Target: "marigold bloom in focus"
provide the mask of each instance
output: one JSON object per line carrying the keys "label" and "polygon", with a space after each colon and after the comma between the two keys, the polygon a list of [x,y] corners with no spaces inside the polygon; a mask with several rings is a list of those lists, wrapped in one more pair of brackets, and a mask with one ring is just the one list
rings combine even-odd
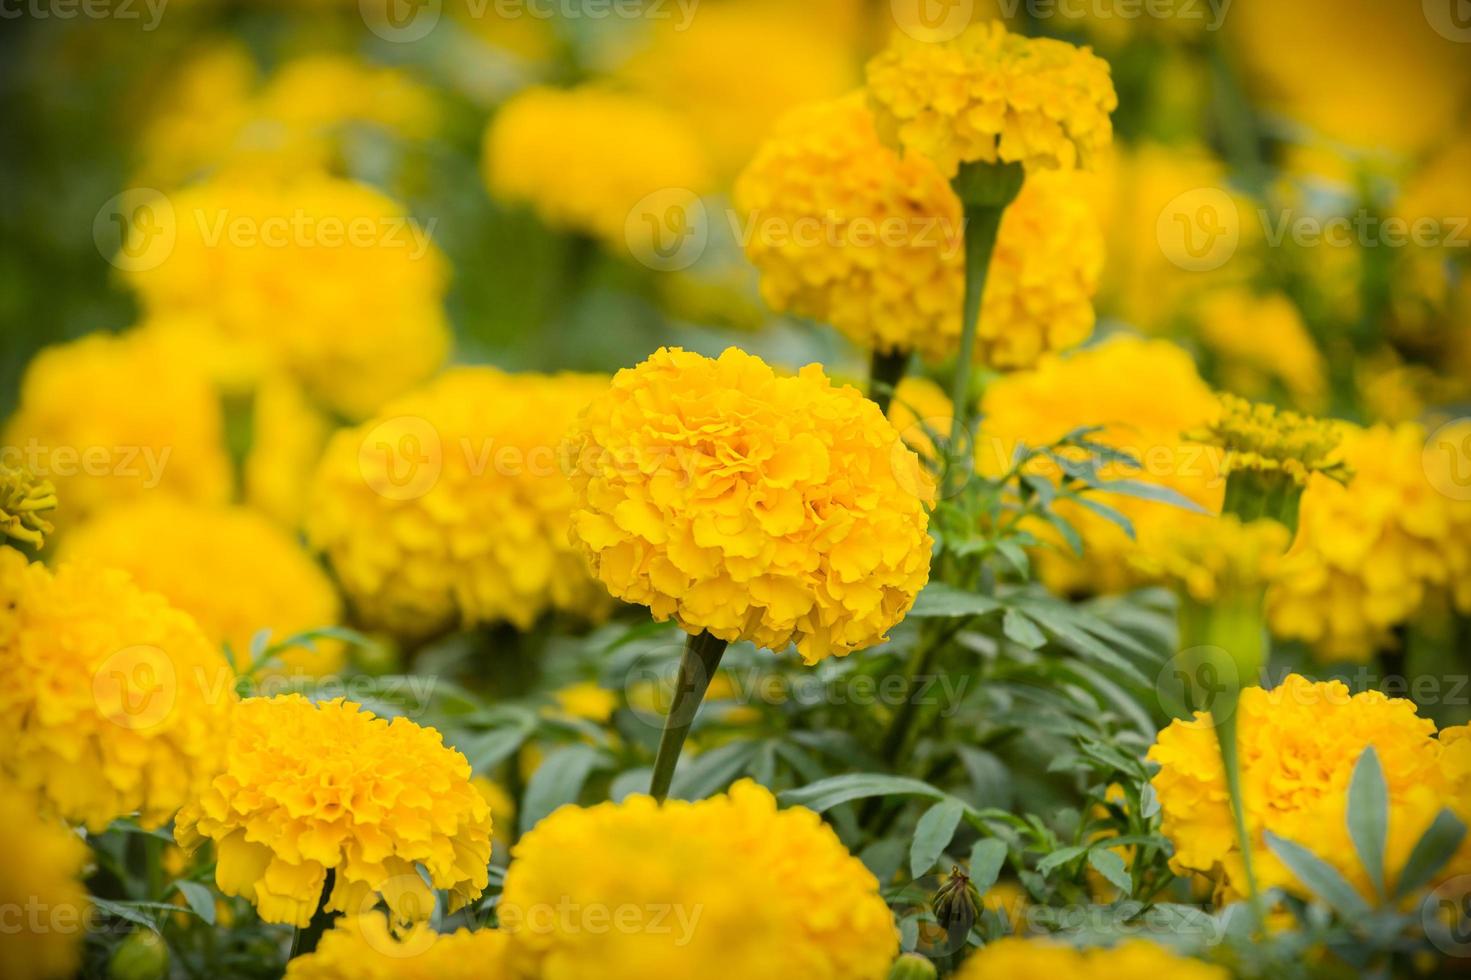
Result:
{"label": "marigold bloom in focus", "polygon": [[47,808],[98,833],[113,820],[136,812],[141,825],[160,827],[187,801],[196,798],[222,763],[227,729],[235,701],[234,676],[227,663],[188,615],[169,606],[162,596],[140,590],[123,572],[66,564],[54,573],[38,564],[25,565],[18,552],[0,547],[0,610],[7,610],[0,625],[0,718],[0,769],[25,789],[36,791]]}
{"label": "marigold bloom in focus", "polygon": [[562,471],[558,445],[583,406],[606,389],[607,378],[590,375],[510,375],[486,366],[452,369],[426,387],[387,406],[379,418],[333,435],[314,480],[306,524],[309,542],[327,555],[344,590],[364,622],[409,637],[424,637],[460,624],[507,622],[527,631],[544,612],[554,609],[595,621],[612,609],[613,601],[589,573],[583,554],[566,539],[576,498]]}
{"label": "marigold bloom in focus", "polygon": [[177,816],[175,832],[180,845],[191,851],[207,838],[216,844],[216,883],[224,894],[248,898],[265,921],[307,926],[317,908],[329,870],[335,873],[327,908],[353,916],[371,910],[381,896],[399,925],[426,920],[434,909],[434,896],[418,870],[425,870],[433,887],[450,891],[450,912],[479,896],[487,884],[491,826],[489,807],[470,782],[470,768],[463,755],[444,746],[440,734],[401,717],[390,722],[341,699],[319,705],[294,694],[243,700],[235,714],[225,770]]}
{"label": "marigold bloom in focus", "polygon": [[[858,96],[802,108],[783,121],[736,184],[735,202],[747,221],[745,250],[762,274],[762,293],[774,309],[828,322],[860,346],[884,352],[916,350],[933,361],[953,356],[959,346],[965,263],[961,204],[945,178],[922,156],[901,157],[880,142],[864,97]],[[1094,324],[1093,301],[1103,261],[1102,233],[1081,184],[1066,174],[1039,174],[1030,179],[1003,219],[985,293],[976,360],[1002,369],[1030,366],[1042,352],[1073,346],[1087,338]]]}
{"label": "marigold bloom in focus", "polygon": [[[501,925],[512,934],[511,957],[518,976],[554,976],[569,980],[632,980],[650,977],[754,977],[790,975],[817,980],[880,980],[898,950],[898,935],[874,877],[844,846],[817,814],[802,808],[778,811],[773,795],[751,781],[742,781],[727,794],[694,803],[673,800],[661,806],[643,795],[590,808],[565,807],[539,823],[515,848],[500,907]],[[589,929],[576,919],[547,913],[570,904],[575,909],[636,909],[646,915],[634,928]]]}
{"label": "marigold bloom in focus", "polygon": [[933,160],[947,179],[955,176],[961,163],[1020,163],[1030,170],[1092,166],[1094,157],[1112,142],[1110,114],[1118,106],[1108,64],[1087,49],[1052,39],[1034,39],[1010,33],[995,21],[975,24],[953,40],[938,44],[900,32],[868,66],[868,86],[881,132],[890,143]]}
{"label": "marigold bloom in focus", "polygon": [[129,249],[147,249],[151,235],[174,233],[173,247],[155,265],[126,273],[145,309],[160,314],[195,314],[218,334],[221,343],[240,347],[257,357],[267,370],[282,370],[296,377],[317,400],[350,418],[364,418],[384,402],[429,377],[444,361],[451,341],[443,306],[447,265],[431,238],[432,227],[412,220],[403,207],[367,185],[310,172],[279,181],[225,177],[172,194],[156,226],[137,225],[129,231]]}
{"label": "marigold bloom in focus", "polygon": [[460,930],[451,934],[437,934],[427,923],[417,923],[410,929],[394,930],[381,912],[343,918],[323,936],[315,952],[292,959],[287,965],[285,980],[509,980],[511,975],[506,964],[507,934],[494,929]]}
{"label": "marigold bloom in focus", "polygon": [[[1450,807],[1463,822],[1471,818],[1471,729],[1448,729],[1437,736],[1434,722],[1417,716],[1415,703],[1371,691],[1354,695],[1340,681],[1316,682],[1291,674],[1277,689],[1248,688],[1241,692],[1237,727],[1246,821],[1259,887],[1280,887],[1305,896],[1307,890],[1264,844],[1265,830],[1306,847],[1338,870],[1368,898],[1374,891],[1350,838],[1346,816],[1348,788],[1359,757],[1371,744],[1378,754],[1389,789],[1390,809],[1386,859],[1387,883],[1391,891],[1413,847],[1441,810]],[[1190,721],[1177,720],[1162,732],[1147,757],[1162,768],[1152,781],[1163,812],[1162,830],[1175,846],[1172,864],[1180,874],[1192,871],[1216,878],[1229,899],[1247,892],[1216,730],[1207,712]],[[1471,841],[1466,841],[1438,881],[1471,870]]]}
{"label": "marigold bloom in focus", "polygon": [[1112,948],[1079,949],[1056,941],[1007,937],[989,943],[969,958],[955,975],[956,980],[1046,980],[1090,976],[1108,977],[1112,980],[1159,980],[1166,977],[1176,980],[1229,980],[1231,974],[1227,969],[1184,957],[1154,943],[1143,940],[1128,940]]}
{"label": "marigold bloom in focus", "polygon": [[[188,505],[167,497],[152,497],[110,509],[67,535],[58,554],[64,559],[89,562],[127,572],[141,588],[162,594],[172,605],[191,615],[214,645],[229,644],[238,669],[249,667],[253,637],[268,629],[273,643],[303,631],[338,625],[341,614],[340,603],[331,581],[295,539],[263,515],[245,508]],[[319,676],[340,669],[344,658],[340,641],[318,640],[315,651],[301,646],[288,651],[267,673],[285,671]]]}
{"label": "marigold bloom in focus", "polygon": [[0,975],[10,980],[63,980],[79,972],[89,898],[79,879],[90,855],[84,842],[64,825],[38,817],[30,795],[5,781],[0,781],[0,826],[5,827],[4,846],[0,853],[0,907],[7,910],[8,920],[4,928],[4,942],[0,944]]}
{"label": "marigold bloom in focus", "polygon": [[834,387],[816,364],[791,377],[779,377],[759,359],[732,347],[716,361],[677,349],[662,349],[636,368],[619,371],[610,388],[589,406],[569,441],[571,477],[579,498],[572,532],[591,558],[596,575],[616,597],[649,606],[656,620],[676,619],[692,635],[705,631],[725,641],[744,639],[779,653],[793,642],[807,663],[874,645],[902,618],[927,580],[931,550],[918,461],[875,405],[851,387]]}
{"label": "marigold bloom in focus", "polygon": [[681,119],[640,97],[592,87],[564,90],[536,86],[520,92],[499,109],[484,137],[484,171],[492,197],[505,204],[530,206],[544,223],[554,228],[590,235],[622,252],[629,246],[628,231],[637,207],[658,191],[702,192],[711,182],[703,150]]}

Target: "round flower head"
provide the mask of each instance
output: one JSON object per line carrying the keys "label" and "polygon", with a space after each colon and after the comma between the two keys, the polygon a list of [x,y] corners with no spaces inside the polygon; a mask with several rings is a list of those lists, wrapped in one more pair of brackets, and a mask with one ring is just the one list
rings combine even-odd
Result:
{"label": "round flower head", "polygon": [[956,980],[1056,980],[1062,978],[1097,976],[1120,980],[1156,980],[1165,976],[1176,980],[1229,980],[1231,974],[1227,969],[1184,957],[1147,940],[1128,940],[1112,948],[1080,949],[1049,940],[1007,937],[989,943],[966,961],[955,975]]}
{"label": "round flower head", "polygon": [[[650,977],[735,977],[798,976],[815,980],[876,980],[885,976],[898,947],[898,935],[874,877],[844,846],[817,814],[802,808],[779,811],[769,791],[745,780],[725,794],[697,803],[671,801],[661,806],[643,795],[590,808],[563,807],[537,825],[514,849],[499,910],[501,926],[511,933],[511,960],[517,976],[557,977],[563,980],[632,980]],[[633,911],[642,918],[603,930],[554,911],[566,909]]]}
{"label": "round flower head", "polygon": [[[1466,740],[1467,728],[1447,730],[1438,739],[1434,722],[1417,716],[1415,703],[1371,691],[1353,696],[1341,681],[1317,682],[1292,674],[1276,690],[1244,689],[1238,707],[1237,727],[1246,821],[1257,879],[1261,888],[1280,887],[1305,896],[1307,890],[1265,845],[1265,831],[1306,847],[1338,870],[1368,898],[1374,891],[1351,840],[1346,816],[1349,785],[1361,754],[1372,745],[1379,757],[1391,797],[1385,867],[1391,891],[1415,845],[1441,810],[1449,807],[1464,821],[1471,817],[1471,797],[1466,791],[1471,770],[1471,743]],[[1194,721],[1176,721],[1163,731],[1147,757],[1162,768],[1152,781],[1163,813],[1162,831],[1175,844],[1172,862],[1178,873],[1197,872],[1215,878],[1229,897],[1245,894],[1247,888],[1216,731],[1209,713],[1198,713]],[[1471,870],[1470,840],[1442,873],[1442,880]]]}
{"label": "round flower head", "polygon": [[334,435],[314,479],[306,523],[310,543],[328,556],[342,586],[364,621],[409,637],[421,637],[463,624],[509,622],[526,631],[549,609],[597,620],[613,607],[606,591],[591,577],[582,554],[566,538],[575,500],[557,457],[559,443],[582,407],[607,388],[606,378],[589,375],[511,375],[486,367],[452,369],[428,386],[391,404],[380,418]]}
{"label": "round flower head", "polygon": [[58,501],[54,487],[49,481],[41,480],[28,468],[13,467],[0,463],[0,546],[8,541],[38,548],[44,545],[45,538],[55,529],[45,515],[57,507]]}
{"label": "round flower head", "polygon": [[224,446],[222,413],[217,395],[208,378],[184,356],[144,334],[133,332],[119,336],[96,334],[42,351],[29,365],[21,383],[18,409],[7,425],[1,445],[39,478],[50,480],[65,503],[63,524],[114,503],[133,499],[146,492],[161,491],[199,502],[223,502],[230,490],[230,463]]}
{"label": "round flower head", "polygon": [[[307,630],[334,626],[340,621],[340,604],[330,580],[293,537],[260,513],[243,508],[188,505],[167,497],[152,497],[110,509],[68,534],[59,551],[60,557],[127,571],[142,588],[162,594],[171,604],[192,616],[214,646],[229,645],[237,668],[249,666],[253,639],[267,629],[273,643]],[[343,661],[341,643],[320,640],[316,650],[300,647],[284,653],[281,664],[269,669],[319,675],[338,670]]]}
{"label": "round flower head", "polygon": [[[492,197],[505,204],[530,206],[542,221],[554,228],[593,236],[621,250],[629,246],[629,228],[643,229],[635,212],[651,195],[665,191],[701,192],[710,181],[703,151],[684,123],[666,110],[639,97],[591,87],[568,90],[534,87],[517,94],[498,111],[485,135],[484,171]],[[651,211],[648,218],[663,217]]]}
{"label": "round flower head", "polygon": [[[62,980],[79,974],[88,906],[87,893],[79,879],[89,856],[86,846],[78,836],[63,825],[40,818],[28,794],[0,780],[0,825],[5,827],[3,848],[0,852],[0,907],[9,910],[4,942],[0,944],[0,975],[10,980]],[[36,918],[30,911],[42,910],[44,917]]]}
{"label": "round flower head", "polygon": [[329,870],[335,875],[327,909],[353,915],[371,911],[381,895],[398,925],[427,920],[435,907],[431,886],[450,891],[450,912],[479,896],[486,885],[491,846],[489,807],[470,782],[470,768],[463,755],[444,746],[438,732],[402,718],[384,720],[341,699],[319,705],[294,694],[243,700],[237,710],[224,771],[178,815],[175,832],[179,843],[190,851],[208,838],[216,847],[216,883],[224,894],[250,899],[264,921],[307,926],[317,908]]}
{"label": "round flower head", "polygon": [[[798,109],[783,122],[736,184],[735,200],[750,228],[745,251],[762,274],[762,293],[772,308],[829,323],[861,346],[886,352],[916,350],[931,361],[953,356],[959,345],[964,281],[963,225],[960,201],[938,170],[922,156],[902,157],[881,143],[862,95]],[[1080,184],[1068,175],[1042,174],[1030,179],[1004,216],[987,283],[976,360],[1000,368],[1028,367],[1043,352],[1075,345],[1088,337],[1094,322],[1092,302],[1103,260],[1102,232]]]}
{"label": "round flower head", "polygon": [[268,369],[281,369],[297,377],[313,396],[344,415],[358,419],[433,373],[446,358],[450,337],[442,305],[447,276],[445,262],[423,226],[411,220],[400,205],[366,185],[310,172],[289,179],[265,181],[221,178],[176,193],[153,209],[159,226],[131,228],[128,247],[136,252],[150,248],[150,241],[172,241],[172,248],[127,274],[145,309],[158,313],[197,313],[219,336],[221,343],[241,347]]}
{"label": "round flower head", "polygon": [[16,551],[0,549],[0,610],[9,610],[0,633],[0,674],[8,680],[0,689],[0,769],[65,819],[100,832],[114,819],[136,813],[144,827],[158,827],[204,788],[221,763],[234,699],[234,673],[189,615],[170,607],[162,596],[142,591],[122,572],[66,564],[54,573],[37,564],[21,567]]}
{"label": "round flower head", "polygon": [[956,175],[961,163],[1021,163],[1029,170],[1091,166],[1094,157],[1112,142],[1112,126],[1108,115],[1118,106],[1107,63],[1087,49],[1052,39],[1034,39],[1011,33],[995,21],[976,24],[951,41],[936,44],[902,32],[868,65],[868,86],[881,131],[891,144],[932,159],[948,179]]}
{"label": "round flower head", "polygon": [[507,934],[494,929],[460,930],[452,934],[436,934],[427,923],[417,923],[406,929],[393,929],[385,915],[376,912],[341,918],[333,929],[324,934],[316,951],[288,962],[285,980],[510,980],[507,962]]}
{"label": "round flower head", "polygon": [[728,642],[744,639],[779,653],[793,642],[807,663],[874,645],[904,616],[927,581],[931,549],[918,460],[873,403],[850,387],[834,387],[816,364],[791,377],[779,377],[759,359],[733,348],[714,360],[676,349],[662,349],[636,368],[620,371],[607,391],[587,408],[569,444],[578,505],[572,520],[573,535],[587,550],[598,578],[620,599],[649,606],[658,621],[674,618],[692,635],[705,631]]}

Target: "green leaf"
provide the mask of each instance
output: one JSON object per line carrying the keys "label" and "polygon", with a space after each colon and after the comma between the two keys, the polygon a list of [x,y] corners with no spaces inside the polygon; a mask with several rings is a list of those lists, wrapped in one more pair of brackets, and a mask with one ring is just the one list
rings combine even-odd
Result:
{"label": "green leaf", "polygon": [[1002,624],[1005,636],[1023,647],[1033,650],[1039,649],[1046,645],[1046,636],[1031,618],[1016,608],[1007,608],[1004,614]]}
{"label": "green leaf", "polygon": [[1024,578],[1030,577],[1030,562],[1024,549],[1014,541],[1008,540],[996,541],[994,546],[996,551]]}
{"label": "green leaf", "polygon": [[1396,901],[1407,897],[1426,885],[1435,877],[1458,851],[1467,833],[1467,827],[1448,809],[1440,812],[1413,849],[1400,876],[1394,895]]}
{"label": "green leaf", "polygon": [[483,774],[497,766],[519,750],[530,733],[531,728],[521,725],[498,729],[476,736],[465,745],[464,752],[474,773]]}
{"label": "green leaf", "polygon": [[1271,850],[1315,896],[1338,912],[1349,921],[1357,921],[1372,914],[1369,905],[1347,880],[1335,869],[1304,847],[1265,831],[1265,841]]}
{"label": "green leaf", "polygon": [[1110,883],[1121,890],[1126,897],[1132,892],[1133,883],[1123,859],[1114,849],[1096,848],[1088,852],[1088,863]]}
{"label": "green leaf", "polygon": [[[103,913],[119,918],[150,930],[158,933],[158,926],[152,918],[128,904],[107,900],[94,896],[89,898],[91,905]],[[172,911],[179,911],[176,907]]]}
{"label": "green leaf", "polygon": [[920,593],[908,615],[912,618],[955,618],[987,615],[1001,609],[1001,604],[992,597],[968,592],[942,582],[932,582]]}
{"label": "green leaf", "polygon": [[1148,501],[1166,504],[1197,513],[1204,514],[1209,513],[1198,504],[1169,487],[1142,481],[1125,479],[1089,481],[1091,485],[1100,490]]}
{"label": "green leaf", "polygon": [[214,925],[216,920],[216,904],[214,895],[208,887],[197,882],[186,880],[179,880],[172,883],[183,897],[191,910],[208,925]]}
{"label": "green leaf", "polygon": [[1132,521],[1122,513],[1115,509],[1090,498],[1081,493],[1070,498],[1073,502],[1118,526],[1131,540],[1137,540],[1137,534]]}
{"label": "green leaf", "polygon": [[1375,748],[1371,745],[1362,753],[1354,770],[1348,794],[1347,820],[1349,832],[1359,857],[1381,899],[1385,897],[1385,851],[1388,827],[1389,794],[1383,770]]}
{"label": "green leaf", "polygon": [[983,894],[995,884],[1008,855],[1008,849],[1004,842],[995,838],[983,838],[973,846],[970,859],[969,874],[973,884]]}
{"label": "green leaf", "polygon": [[725,788],[738,777],[761,749],[763,742],[745,740],[730,743],[702,753],[690,760],[677,771],[671,787],[670,796],[677,799],[692,800],[703,799]]}
{"label": "green leaf", "polygon": [[784,806],[803,806],[820,813],[842,804],[856,800],[879,796],[918,796],[938,801],[947,798],[947,794],[931,785],[916,779],[878,774],[846,774],[820,780],[809,785],[781,793],[779,799]]}
{"label": "green leaf", "polygon": [[1037,871],[1046,877],[1052,871],[1069,863],[1086,853],[1088,848],[1081,846],[1070,846],[1055,851],[1045,856],[1038,862]]}
{"label": "green leaf", "polygon": [[953,798],[937,803],[924,813],[918,822],[910,848],[910,861],[911,877],[918,878],[925,874],[933,867],[949,844],[965,812],[964,804]]}
{"label": "green leaf", "polygon": [[589,775],[605,761],[603,754],[595,747],[575,744],[554,752],[545,759],[530,779],[525,792],[520,815],[520,830],[524,835],[545,817],[563,805],[576,802]]}

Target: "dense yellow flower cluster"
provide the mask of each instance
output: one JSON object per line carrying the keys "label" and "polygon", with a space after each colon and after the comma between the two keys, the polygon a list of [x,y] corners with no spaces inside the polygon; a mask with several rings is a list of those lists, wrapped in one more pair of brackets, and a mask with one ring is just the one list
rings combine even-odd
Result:
{"label": "dense yellow flower cluster", "polygon": [[63,825],[40,818],[28,794],[0,780],[0,826],[6,828],[0,853],[0,909],[5,909],[4,942],[0,944],[0,975],[10,980],[61,980],[78,975],[89,900],[79,878],[90,853],[80,838]]}
{"label": "dense yellow flower cluster", "polygon": [[1132,939],[1112,948],[1081,949],[1050,940],[1031,940],[1008,937],[989,943],[966,961],[955,975],[956,980],[1045,980],[1089,976],[1107,977],[1111,980],[1156,980],[1166,977],[1176,980],[1229,980],[1231,974],[1225,968],[1186,958],[1149,941]]}
{"label": "dense yellow flower cluster", "polygon": [[400,925],[428,919],[436,904],[430,887],[449,890],[451,912],[479,896],[487,884],[491,825],[488,806],[470,782],[470,768],[463,755],[444,746],[439,733],[400,717],[390,722],[341,699],[319,705],[295,694],[242,701],[235,714],[225,770],[177,815],[175,833],[180,845],[191,851],[206,839],[216,844],[216,883],[224,894],[250,899],[264,921],[307,926],[317,908],[329,870],[335,874],[327,909],[353,915],[370,911],[381,896]]}
{"label": "dense yellow flower cluster", "polygon": [[329,557],[341,585],[363,620],[406,636],[423,636],[457,625],[506,621],[528,630],[545,611],[558,610],[597,620],[614,604],[589,573],[581,552],[566,539],[575,497],[562,469],[558,445],[584,405],[606,389],[607,378],[590,375],[510,375],[485,366],[451,369],[424,388],[390,404],[379,418],[333,436],[315,478],[306,523],[310,543]]}
{"label": "dense yellow flower cluster", "polygon": [[[1181,432],[1207,424],[1220,413],[1217,397],[1201,379],[1189,354],[1168,342],[1120,338],[1062,357],[1046,357],[1035,371],[1003,377],[989,385],[982,402],[983,422],[976,447],[978,472],[993,476],[1006,472],[1020,443],[1035,447],[1057,440],[1079,427],[1101,426],[1089,439],[1130,453],[1141,466],[1137,469],[1114,464],[1099,468],[1105,478],[1141,480],[1172,488],[1211,513],[1219,512],[1225,487],[1221,451],[1185,439]],[[1136,528],[1137,542],[1104,518],[1062,502],[1057,508],[1078,530],[1085,543],[1086,559],[1077,560],[1063,549],[1041,550],[1037,556],[1043,579],[1056,591],[1116,590],[1139,582],[1138,555],[1166,542],[1182,523],[1198,517],[1180,508],[1116,494],[1095,494],[1095,498],[1126,515]],[[1038,472],[1047,472],[1045,463],[1037,461]]]}
{"label": "dense yellow flower cluster", "polygon": [[13,467],[0,462],[0,546],[10,541],[39,549],[55,528],[45,515],[57,507],[58,501],[54,487],[49,481],[41,480],[28,468]]}
{"label": "dense yellow flower cluster", "polygon": [[[214,646],[228,644],[238,670],[250,666],[252,639],[262,630],[270,630],[272,643],[306,630],[337,625],[342,611],[331,581],[294,538],[262,515],[246,508],[189,505],[168,497],[152,497],[109,509],[67,535],[58,554],[63,558],[126,571],[141,588],[157,593],[194,618]],[[340,642],[319,640],[315,650],[299,647],[286,652],[278,666],[267,671],[323,675],[341,668],[344,657]]]}
{"label": "dense yellow flower cluster", "polygon": [[[711,181],[704,151],[683,120],[663,108],[640,97],[594,87],[565,90],[537,86],[520,92],[501,107],[484,136],[484,173],[492,196],[504,204],[529,206],[548,226],[592,236],[621,252],[630,247],[629,231],[642,232],[641,216],[662,221],[664,213],[647,199],[661,191],[703,192]],[[655,208],[640,215],[640,206]]]}
{"label": "dense yellow flower cluster", "polygon": [[1342,457],[1354,474],[1347,486],[1315,474],[1302,497],[1299,535],[1268,598],[1271,625],[1276,635],[1310,642],[1325,658],[1363,660],[1394,643],[1389,631],[1415,614],[1430,594],[1446,595],[1460,610],[1471,610],[1471,501],[1446,494],[1433,483],[1434,468],[1458,465],[1427,444],[1427,432],[1416,423],[1363,429],[1343,425]]}
{"label": "dense yellow flower cluster", "polygon": [[[1391,890],[1412,849],[1440,811],[1449,806],[1463,821],[1471,818],[1471,728],[1449,729],[1437,736],[1434,722],[1417,716],[1414,703],[1372,691],[1354,695],[1339,681],[1317,682],[1292,674],[1276,689],[1249,688],[1242,692],[1237,721],[1245,816],[1259,886],[1306,893],[1291,871],[1265,847],[1264,831],[1305,846],[1338,870],[1368,898],[1374,893],[1351,840],[1346,819],[1348,787],[1360,756],[1371,744],[1379,756],[1390,794],[1389,833],[1386,848],[1386,871]],[[1147,757],[1162,768],[1152,781],[1163,813],[1162,829],[1175,845],[1173,864],[1181,873],[1196,872],[1215,877],[1229,897],[1247,892],[1216,730],[1208,713],[1189,721],[1177,720],[1162,732]],[[1471,840],[1442,872],[1442,879],[1471,870]]]}
{"label": "dense yellow flower cluster", "polygon": [[1313,474],[1321,473],[1341,482],[1351,477],[1351,468],[1344,464],[1338,452],[1343,430],[1337,425],[1286,411],[1280,411],[1270,404],[1253,403],[1234,395],[1222,395],[1220,416],[1210,424],[1190,434],[1193,438],[1225,450],[1225,470],[1227,474],[1244,471],[1280,474],[1304,488]]}
{"label": "dense yellow flower cluster", "polygon": [[1111,112],[1118,106],[1107,63],[1086,49],[1051,39],[1035,39],[1008,32],[1002,24],[994,21],[974,24],[952,41],[936,43],[901,32],[868,67],[868,84],[881,132],[892,144],[933,159],[947,178],[955,176],[961,163],[1019,162],[1029,169],[1089,167],[1112,140]]}
{"label": "dense yellow flower cluster", "polygon": [[188,615],[170,607],[162,597],[138,589],[124,573],[87,566],[64,565],[54,574],[39,564],[25,565],[18,552],[0,547],[0,586],[7,592],[0,604],[0,676],[7,678],[0,690],[0,770],[26,789],[38,792],[47,808],[98,833],[114,819],[137,812],[144,827],[160,827],[187,801],[196,798],[223,761],[226,733],[235,700],[233,671]]}
{"label": "dense yellow flower cluster", "polygon": [[706,631],[729,642],[744,638],[778,653],[793,642],[807,663],[871,646],[902,618],[927,580],[932,545],[920,487],[919,462],[877,408],[854,388],[834,386],[816,364],[791,377],[780,377],[758,358],[732,348],[714,360],[676,349],[662,349],[636,368],[619,372],[608,391],[589,406],[570,441],[572,477],[580,501],[572,522],[574,536],[586,548],[599,579],[620,599],[647,605],[659,621],[674,617],[688,633]]}
{"label": "dense yellow flower cluster", "polygon": [[315,953],[291,959],[286,968],[285,980],[507,980],[511,977],[506,962],[507,934],[494,929],[460,930],[452,934],[438,934],[426,923],[415,923],[411,928],[394,930],[384,914],[376,912],[343,918],[323,936]]}
{"label": "dense yellow flower cluster", "polygon": [[399,204],[366,185],[311,172],[278,181],[221,178],[173,194],[166,209],[155,209],[156,225],[139,223],[129,230],[129,248],[139,253],[172,235],[172,247],[161,251],[157,261],[126,272],[145,309],[163,315],[197,315],[218,337],[218,344],[240,347],[266,370],[282,370],[296,377],[312,396],[344,415],[359,419],[434,372],[444,360],[451,340],[442,304],[447,278],[446,263],[432,240],[432,227],[413,220]]}
{"label": "dense yellow flower cluster", "polygon": [[143,333],[133,332],[118,336],[98,333],[41,351],[29,364],[21,384],[18,410],[6,425],[2,443],[8,456],[53,483],[65,502],[65,520],[75,520],[111,504],[156,491],[206,503],[224,502],[230,490],[230,464],[224,447],[222,410],[210,381],[187,357]]}
{"label": "dense yellow flower cluster", "polygon": [[[566,980],[632,980],[650,977],[754,977],[791,975],[816,980],[876,980],[885,976],[898,947],[897,931],[873,876],[844,846],[817,814],[801,808],[778,811],[774,797],[758,784],[743,780],[725,794],[695,803],[672,801],[661,806],[639,795],[620,803],[558,810],[523,838],[514,851],[500,907],[501,924],[512,934],[511,957],[518,976],[557,977]],[[590,915],[612,916],[613,928],[594,928]]]}

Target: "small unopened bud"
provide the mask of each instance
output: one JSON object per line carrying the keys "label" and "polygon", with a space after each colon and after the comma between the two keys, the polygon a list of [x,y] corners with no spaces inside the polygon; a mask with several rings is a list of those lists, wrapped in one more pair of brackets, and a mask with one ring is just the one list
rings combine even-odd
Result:
{"label": "small unopened bud", "polygon": [[934,980],[939,975],[936,966],[928,959],[920,954],[909,953],[903,955],[895,961],[888,976],[888,980]]}
{"label": "small unopened bud", "polygon": [[159,934],[149,929],[141,929],[131,934],[114,952],[109,962],[108,971],[109,980],[161,980],[168,974],[169,956],[167,946]]}
{"label": "small unopened bud", "polygon": [[967,874],[959,866],[953,866],[950,874],[933,899],[933,908],[939,925],[945,931],[952,948],[962,948],[980,913],[981,905],[981,896]]}

